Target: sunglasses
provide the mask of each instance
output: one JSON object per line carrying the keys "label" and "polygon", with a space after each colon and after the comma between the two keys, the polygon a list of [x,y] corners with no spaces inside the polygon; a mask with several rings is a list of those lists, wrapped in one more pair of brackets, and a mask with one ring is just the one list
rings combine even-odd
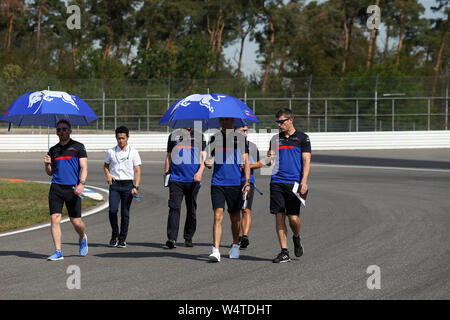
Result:
{"label": "sunglasses", "polygon": [[62,128],[56,128],[56,131],[59,132],[63,131],[64,132],[71,130],[70,129],[66,127]]}
{"label": "sunglasses", "polygon": [[289,119],[276,120],[275,122],[281,125],[285,123],[284,122],[288,121],[290,119],[288,118]]}

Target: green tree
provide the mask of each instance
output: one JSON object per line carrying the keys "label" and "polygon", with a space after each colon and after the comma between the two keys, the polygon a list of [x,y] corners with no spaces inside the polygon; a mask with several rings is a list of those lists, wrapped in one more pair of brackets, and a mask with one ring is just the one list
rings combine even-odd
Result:
{"label": "green tree", "polygon": [[236,74],[237,79],[241,77],[241,68],[244,49],[245,41],[248,36],[253,32],[257,25],[260,12],[259,8],[260,8],[262,1],[260,0],[244,0],[242,1],[237,1],[235,4],[235,12],[236,12],[234,28],[235,28],[235,35],[237,35],[237,39],[240,43],[239,51],[239,55]]}
{"label": "green tree", "polygon": [[[207,56],[214,57],[214,69],[216,73],[219,71],[219,66],[221,58],[224,36],[230,29],[229,21],[235,13],[234,9],[237,7],[233,6],[235,1],[206,0],[203,9],[206,13],[205,17],[206,19],[206,29],[209,35],[209,40],[210,54]],[[212,58],[206,65],[207,74],[209,74],[209,69],[213,63]]]}
{"label": "green tree", "polygon": [[110,2],[97,0],[90,0],[90,9],[93,15],[92,19],[94,27],[93,31],[94,39],[97,39],[101,41],[103,45],[103,61],[110,57],[114,45],[115,47],[115,59],[118,60],[120,53],[120,46],[123,35],[125,31],[125,20],[129,15],[134,13],[134,5],[137,0],[118,0]]}
{"label": "green tree", "polygon": [[[447,33],[449,28],[450,8],[450,0],[436,0],[436,7],[432,7],[432,10],[436,12],[443,12],[443,18],[437,19],[435,21],[435,30],[441,30],[442,34],[440,43],[439,48],[437,52],[436,59],[436,63],[434,67],[434,77],[432,93],[433,97],[435,95],[438,76],[441,71],[441,60],[448,62],[450,58],[450,54],[449,45],[445,46]],[[446,73],[448,78],[448,63],[446,69]],[[447,85],[448,87],[448,80]]]}
{"label": "green tree", "polygon": [[5,38],[4,47],[6,50],[10,50],[13,34],[14,23],[16,16],[22,14],[25,6],[24,1],[16,0],[0,0],[0,16],[3,16],[7,22],[7,29]]}
{"label": "green tree", "polygon": [[393,5],[397,12],[394,17],[398,24],[398,42],[396,58],[396,65],[399,69],[400,65],[400,61],[401,57],[405,57],[409,54],[412,47],[404,48],[404,42],[413,37],[416,33],[416,27],[420,20],[420,16],[424,11],[424,7],[416,0],[395,0]]}
{"label": "green tree", "polygon": [[34,13],[35,22],[36,26],[35,28],[36,32],[36,36],[34,60],[36,62],[39,57],[39,53],[41,44],[41,23],[44,18],[45,18],[45,14],[48,9],[48,5],[47,0],[35,0],[31,5],[32,10]]}
{"label": "green tree", "polygon": [[139,46],[138,50],[145,50],[145,58],[142,62],[148,59],[152,43],[159,32],[158,28],[157,15],[162,16],[161,5],[165,0],[145,0],[141,2],[142,6],[140,10],[136,14],[136,29],[141,35],[139,42]]}
{"label": "green tree", "polygon": [[212,52],[208,50],[208,45],[202,38],[194,37],[189,37],[182,40],[180,44],[181,48],[178,53],[176,57],[177,62],[174,76],[176,77],[188,79],[200,79],[208,77],[208,71],[203,67],[211,60],[211,56]]}

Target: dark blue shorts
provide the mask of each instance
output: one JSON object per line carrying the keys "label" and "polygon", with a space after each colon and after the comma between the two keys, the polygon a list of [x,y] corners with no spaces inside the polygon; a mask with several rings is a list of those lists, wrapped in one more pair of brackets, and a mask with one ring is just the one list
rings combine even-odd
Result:
{"label": "dark blue shorts", "polygon": [[57,213],[62,213],[64,202],[65,204],[70,218],[81,218],[81,213],[82,205],[81,198],[75,194],[72,185],[61,185],[52,183],[50,188],[49,195],[49,201],[50,215]]}
{"label": "dark blue shorts", "polygon": [[278,183],[270,183],[270,214],[284,213],[288,215],[293,215],[300,216],[300,208],[301,202],[292,191],[294,184]]}
{"label": "dark blue shorts", "polygon": [[229,214],[239,213],[242,205],[242,197],[241,186],[223,186],[211,185],[211,197],[213,209],[214,210],[221,208],[225,209],[225,203],[227,204],[228,212]]}

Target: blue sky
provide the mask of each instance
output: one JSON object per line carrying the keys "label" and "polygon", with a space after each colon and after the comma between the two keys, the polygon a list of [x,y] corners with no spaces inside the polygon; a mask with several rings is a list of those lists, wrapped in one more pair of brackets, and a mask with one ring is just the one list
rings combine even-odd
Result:
{"label": "blue sky", "polygon": [[[242,72],[247,76],[254,73],[261,74],[262,70],[256,62],[257,58],[257,51],[258,47],[256,43],[249,40],[249,37],[247,37],[244,48],[242,67]],[[224,53],[225,57],[229,60],[233,66],[237,67],[240,45],[238,41],[235,45],[229,47],[224,49]],[[430,7],[435,5],[435,0],[418,0],[424,6],[426,10],[424,16],[429,17],[436,16],[436,14],[431,11]],[[377,46],[384,46],[384,39],[385,32],[382,25],[380,32],[380,35],[377,39]],[[383,13],[381,7],[381,23],[382,21]],[[313,0],[306,0],[305,3],[307,4]],[[394,41],[391,41],[391,46],[395,45]],[[319,3],[326,1],[324,0],[318,0]],[[373,1],[375,4],[375,0]]]}

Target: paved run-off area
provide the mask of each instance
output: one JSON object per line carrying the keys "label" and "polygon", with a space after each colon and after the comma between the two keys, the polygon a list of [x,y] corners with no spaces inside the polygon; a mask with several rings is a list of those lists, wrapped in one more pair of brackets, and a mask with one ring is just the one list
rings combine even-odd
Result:
{"label": "paved run-off area", "polygon": [[[302,240],[306,254],[288,263],[274,265],[271,261],[280,250],[275,230],[275,219],[268,213],[270,176],[256,176],[257,185],[265,196],[255,195],[253,221],[248,249],[242,251],[239,261],[227,258],[231,237],[229,218],[225,215],[221,251],[223,260],[218,264],[209,263],[207,258],[211,248],[213,216],[210,199],[210,170],[206,170],[198,200],[198,221],[193,248],[183,247],[182,231],[185,215],[183,208],[177,249],[165,249],[168,189],[162,187],[162,176],[164,153],[143,152],[142,182],[143,200],[132,205],[127,249],[108,248],[110,233],[107,209],[85,219],[89,241],[89,253],[87,257],[79,257],[77,238],[70,223],[62,224],[64,261],[48,262],[45,258],[54,251],[49,228],[0,238],[0,299],[320,299],[450,299],[450,200],[447,193],[450,188],[450,150],[413,150],[314,152],[307,208],[302,210]],[[43,167],[44,154],[36,153],[2,154],[0,161],[0,178],[19,178],[29,180],[48,180]],[[106,188],[103,171],[104,153],[89,153],[89,185]],[[367,267],[377,265],[380,271],[380,289],[369,290]],[[68,289],[68,266],[79,266],[81,289]],[[290,231],[288,243],[292,253],[293,247]]]}

